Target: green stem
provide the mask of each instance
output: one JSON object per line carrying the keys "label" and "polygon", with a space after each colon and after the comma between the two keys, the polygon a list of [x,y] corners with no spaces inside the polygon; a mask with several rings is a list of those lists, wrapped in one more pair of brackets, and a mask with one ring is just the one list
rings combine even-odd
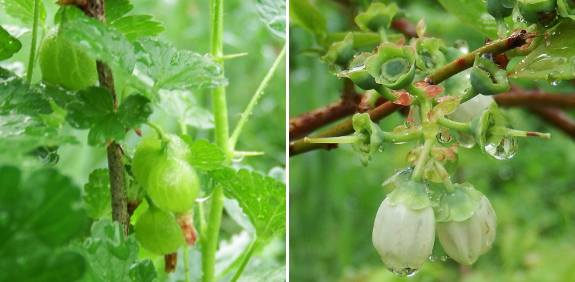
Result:
{"label": "green stem", "polygon": [[497,30],[497,31],[499,38],[506,38],[507,36],[507,28],[504,18],[496,18]]}
{"label": "green stem", "polygon": [[185,280],[186,282],[190,282],[189,270],[188,259],[188,246],[189,245],[185,244],[183,250],[183,260],[184,268]]}
{"label": "green stem", "polygon": [[39,14],[39,8],[40,0],[35,0],[34,3],[34,15],[32,31],[32,35],[30,51],[28,67],[26,77],[26,79],[30,84],[32,79],[35,64],[37,47],[38,28]]}
{"label": "green stem", "polygon": [[364,137],[366,138],[362,138],[358,136],[339,136],[335,137],[315,138],[310,138],[306,137],[304,138],[304,142],[311,143],[324,143],[328,144],[347,143],[353,143],[362,142],[366,141],[367,136]]}
{"label": "green stem", "polygon": [[285,56],[286,52],[286,46],[285,44],[282,50],[269,70],[252,97],[251,100],[243,113],[230,138],[229,144],[230,150],[234,150],[236,144],[238,139],[249,116],[252,113],[253,109],[263,94],[264,90],[267,86],[271,78]]}
{"label": "green stem", "polygon": [[443,166],[439,161],[435,160],[434,159],[434,163],[435,167],[443,181],[445,187],[445,191],[448,193],[453,193],[454,191],[454,186],[449,177],[449,175]]}
{"label": "green stem", "polygon": [[451,129],[462,132],[466,132],[470,133],[471,131],[470,122],[466,123],[459,122],[443,117],[439,116],[437,120],[437,124],[438,124]]}
{"label": "green stem", "polygon": [[146,124],[156,131],[162,141],[168,140],[167,139],[163,130],[160,126],[150,121],[147,121]]}
{"label": "green stem", "polygon": [[416,132],[405,134],[397,134],[389,132],[383,132],[385,142],[406,142],[410,141],[415,140],[422,137],[422,133],[420,132]]}
{"label": "green stem", "polygon": [[[223,209],[224,196],[222,187],[218,184],[214,189],[211,197],[209,214],[206,231],[204,237],[202,248],[202,282],[211,282],[215,281],[215,260],[218,243],[219,232]],[[215,126],[215,134],[216,144],[222,149],[226,156],[225,164],[231,163],[234,153],[229,144],[229,133],[226,98],[226,92],[225,87],[220,87],[212,90],[212,98]],[[215,58],[214,61],[222,65],[222,70],[224,70],[223,57],[223,0],[210,0],[210,7],[211,41],[211,55]]]}
{"label": "green stem", "polygon": [[388,42],[388,40],[385,29],[384,28],[380,28],[379,30],[378,28],[378,35],[379,33],[381,43]]}
{"label": "green stem", "polygon": [[422,151],[419,158],[417,162],[413,173],[411,179],[415,181],[420,181],[421,178],[423,173],[423,168],[430,152],[430,150],[433,144],[434,140],[430,139],[425,139],[425,140]]}
{"label": "green stem", "polygon": [[184,120],[179,120],[178,123],[180,130],[181,134],[186,135],[188,134],[187,125]]}
{"label": "green stem", "polygon": [[233,282],[237,281],[247,264],[248,263],[251,256],[259,244],[260,242],[259,238],[257,238],[257,239],[253,241],[243,259],[242,260],[241,264],[233,277],[229,282]]}
{"label": "green stem", "polygon": [[460,104],[465,102],[471,99],[479,94],[473,87],[470,87],[461,97],[461,99]]}
{"label": "green stem", "polygon": [[376,91],[383,97],[392,102],[396,100],[397,98],[391,91],[382,85],[378,85],[378,87],[374,89]]}

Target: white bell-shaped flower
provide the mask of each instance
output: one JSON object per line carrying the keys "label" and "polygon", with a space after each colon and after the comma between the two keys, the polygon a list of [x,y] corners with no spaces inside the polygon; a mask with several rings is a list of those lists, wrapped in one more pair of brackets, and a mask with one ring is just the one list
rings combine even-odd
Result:
{"label": "white bell-shaped flower", "polygon": [[[464,265],[469,266],[476,262],[479,256],[489,251],[495,238],[497,219],[494,211],[488,199],[483,194],[477,195],[478,191],[474,190],[470,184],[464,185],[464,187],[456,186],[456,192],[444,195],[448,197],[452,195],[453,199],[440,203],[439,214],[446,209],[444,205],[452,203],[448,218],[442,218],[437,224],[437,231],[440,242],[443,248],[452,259]],[[455,199],[459,199],[456,205]],[[463,192],[470,192],[468,195]],[[438,220],[443,216],[439,215]]]}
{"label": "white bell-shaped flower", "polygon": [[382,203],[377,213],[373,230],[372,241],[383,262],[390,271],[399,276],[412,276],[419,270],[432,252],[435,235],[435,221],[434,214],[425,186],[412,180],[401,183]]}

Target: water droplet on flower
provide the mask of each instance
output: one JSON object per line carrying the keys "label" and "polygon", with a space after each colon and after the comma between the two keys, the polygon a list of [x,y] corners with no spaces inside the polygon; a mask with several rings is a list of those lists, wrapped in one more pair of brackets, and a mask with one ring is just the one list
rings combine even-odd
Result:
{"label": "water droplet on flower", "polygon": [[433,262],[437,260],[437,256],[431,255],[428,257],[429,260]]}
{"label": "water droplet on flower", "polygon": [[499,144],[490,143],[485,146],[485,151],[489,154],[495,158],[499,160],[504,160],[511,159],[514,155],[518,147],[518,138],[513,136],[506,136],[501,139]]}
{"label": "water droplet on flower", "polygon": [[418,271],[420,269],[413,269],[409,268],[401,269],[397,269],[389,268],[390,271],[394,274],[401,277],[411,277],[415,275]]}
{"label": "water droplet on flower", "polygon": [[441,260],[444,261],[446,261],[448,258],[448,256],[441,256]]}
{"label": "water droplet on flower", "polygon": [[450,132],[444,133],[445,132],[440,132],[440,133],[436,135],[438,142],[443,143],[447,143],[454,139],[453,138],[449,133]]}
{"label": "water droplet on flower", "polygon": [[411,127],[413,124],[413,122],[412,122],[407,119],[404,121],[404,127],[407,129],[411,128]]}
{"label": "water droplet on flower", "polygon": [[547,81],[552,85],[554,86],[558,85],[561,79],[560,78],[560,73],[556,71],[552,71],[554,72],[549,73],[547,77]]}
{"label": "water droplet on flower", "polygon": [[460,146],[466,148],[472,148],[476,143],[475,139],[470,134],[461,132],[460,131],[458,140]]}

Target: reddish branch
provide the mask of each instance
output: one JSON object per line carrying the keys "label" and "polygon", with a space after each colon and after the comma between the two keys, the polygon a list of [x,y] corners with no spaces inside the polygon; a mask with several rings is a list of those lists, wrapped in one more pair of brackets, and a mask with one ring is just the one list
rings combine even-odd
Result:
{"label": "reddish branch", "polygon": [[574,120],[564,112],[562,110],[553,108],[532,108],[531,111],[537,114],[545,120],[557,127],[570,136],[575,140],[575,120]]}

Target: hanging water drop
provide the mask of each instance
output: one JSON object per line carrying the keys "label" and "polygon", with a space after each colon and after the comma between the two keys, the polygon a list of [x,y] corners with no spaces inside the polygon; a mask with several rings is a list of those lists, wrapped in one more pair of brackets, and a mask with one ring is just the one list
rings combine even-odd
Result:
{"label": "hanging water drop", "polygon": [[244,158],[244,156],[242,155],[236,155],[232,158],[232,162],[239,162],[243,160]]}
{"label": "hanging water drop", "polygon": [[453,138],[450,134],[448,129],[447,131],[440,130],[440,133],[436,135],[438,142],[443,143],[447,143],[453,140]]}
{"label": "hanging water drop", "polygon": [[429,260],[433,262],[437,260],[437,256],[431,255],[428,257]]}
{"label": "hanging water drop", "polygon": [[412,268],[398,269],[388,268],[392,273],[398,276],[403,277],[411,277],[415,275],[418,271],[420,269],[410,269]]}
{"label": "hanging water drop", "polygon": [[443,261],[446,261],[448,258],[448,256],[441,256],[441,258],[439,258]]}
{"label": "hanging water drop", "polygon": [[485,146],[485,151],[489,154],[495,158],[499,160],[504,160],[511,159],[514,155],[518,147],[518,138],[513,136],[504,136],[501,140],[499,144],[490,143]]}
{"label": "hanging water drop", "polygon": [[459,136],[458,141],[460,146],[466,148],[472,148],[474,145],[475,147],[476,142],[472,135],[468,133],[460,132],[459,131]]}
{"label": "hanging water drop", "polygon": [[575,76],[575,56],[573,56],[569,59],[570,68],[571,74]]}
{"label": "hanging water drop", "polygon": [[383,152],[384,150],[383,144],[382,146],[381,144],[378,148],[379,153],[380,152]]}
{"label": "hanging water drop", "polygon": [[560,78],[560,73],[556,71],[552,71],[554,72],[549,73],[547,77],[547,80],[551,85],[556,86],[558,85],[561,79]]}
{"label": "hanging water drop", "polygon": [[411,120],[407,119],[405,119],[404,122],[404,126],[406,129],[410,129],[412,127],[413,123]]}

